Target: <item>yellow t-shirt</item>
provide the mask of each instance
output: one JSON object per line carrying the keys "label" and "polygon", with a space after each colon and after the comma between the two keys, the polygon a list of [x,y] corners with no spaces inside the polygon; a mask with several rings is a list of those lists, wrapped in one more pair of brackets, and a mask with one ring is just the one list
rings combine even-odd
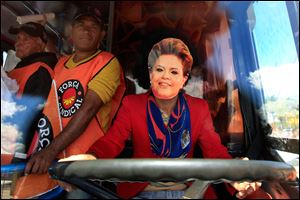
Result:
{"label": "yellow t-shirt", "polygon": [[[103,129],[106,132],[108,128],[109,115],[110,111],[110,107],[109,103],[111,100],[116,90],[120,83],[120,73],[121,67],[119,62],[115,56],[98,74],[93,77],[88,84],[88,89],[90,89],[94,91],[100,98],[104,104],[105,105],[100,108],[100,113],[102,121],[100,122]],[[100,50],[99,50],[89,57],[85,59],[75,63],[73,59],[74,55],[74,53],[70,58],[66,63],[65,66],[70,69],[75,67],[85,62],[95,55],[96,54],[100,52]]]}

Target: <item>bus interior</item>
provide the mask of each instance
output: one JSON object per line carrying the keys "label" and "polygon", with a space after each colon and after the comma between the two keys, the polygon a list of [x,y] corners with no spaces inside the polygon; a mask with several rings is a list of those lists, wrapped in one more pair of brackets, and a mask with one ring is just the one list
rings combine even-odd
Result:
{"label": "bus interior", "polygon": [[[251,160],[260,161],[276,161],[285,163],[293,167],[297,174],[297,178],[292,181],[263,180],[262,189],[270,194],[273,199],[299,199],[299,15],[299,1],[276,1],[272,2],[256,1],[1,1],[1,37],[2,69],[9,72],[19,60],[14,56],[14,46],[15,36],[8,32],[10,26],[18,26],[28,20],[34,20],[34,16],[49,16],[44,23],[50,39],[47,44],[47,51],[56,53],[57,57],[71,54],[73,49],[70,37],[70,32],[73,15],[82,7],[92,7],[98,9],[104,19],[106,34],[101,44],[101,49],[111,52],[118,58],[123,69],[126,82],[126,95],[146,92],[150,88],[147,64],[148,53],[154,44],[164,38],[171,37],[179,38],[187,44],[194,59],[193,67],[188,82],[184,88],[185,92],[192,96],[205,99],[208,103],[215,129],[220,136],[223,145],[227,147],[228,151],[234,158],[247,157]],[[1,155],[6,151],[6,138],[10,137],[10,124],[5,124],[5,118],[11,117],[12,110],[4,106],[1,93]],[[1,156],[1,198],[12,198],[11,194],[7,194],[4,190],[11,190],[11,183],[2,170],[3,165]],[[120,154],[119,158],[130,158],[132,145],[129,139],[126,149]],[[201,150],[196,148],[195,157],[201,158]],[[101,197],[116,197],[105,195]]]}

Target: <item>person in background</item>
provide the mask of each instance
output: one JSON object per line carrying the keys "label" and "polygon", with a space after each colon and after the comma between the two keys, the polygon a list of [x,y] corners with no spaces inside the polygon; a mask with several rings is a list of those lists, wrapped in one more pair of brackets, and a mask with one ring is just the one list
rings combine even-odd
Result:
{"label": "person in background", "polygon": [[[154,45],[149,54],[148,59],[148,65],[150,78],[151,88],[147,93],[127,96],[123,99],[122,105],[114,122],[114,123],[105,136],[101,138],[93,144],[86,154],[82,155],[72,156],[60,161],[105,158],[114,158],[121,152],[125,145],[126,140],[131,136],[133,144],[133,158],[177,158],[184,159],[193,157],[193,153],[196,145],[200,146],[204,158],[216,158],[231,159],[226,148],[221,143],[219,135],[215,132],[207,103],[205,100],[193,97],[183,93],[182,89],[187,80],[192,67],[193,59],[188,48],[181,40],[174,38],[166,38]],[[175,199],[182,198],[185,190],[189,187],[190,183],[162,182],[150,182],[136,183],[122,182],[117,184],[117,193],[122,198],[131,198],[135,197],[144,198],[156,198],[160,199],[171,198]],[[255,182],[251,183],[232,183],[231,185],[238,191],[237,198],[244,198],[255,191],[260,187],[261,183]],[[204,198],[210,198],[209,194],[205,194]]]}
{"label": "person in background", "polygon": [[33,22],[29,22],[17,28],[12,26],[9,30],[9,33],[17,35],[15,44],[16,56],[21,59],[21,60],[13,70],[8,73],[9,77],[17,80],[17,82],[20,87],[18,92],[18,96],[22,96],[26,95],[31,96],[38,96],[47,99],[49,91],[50,91],[53,74],[53,70],[57,62],[56,54],[48,52],[45,52],[46,45],[48,40],[48,37],[44,26],[38,23]]}
{"label": "person in background", "polygon": [[[28,112],[20,112],[16,118],[16,120],[22,120],[27,122],[24,126],[20,125],[21,122],[16,121],[20,130],[23,134],[22,140],[25,145],[25,152],[18,152],[21,153],[26,153],[29,149],[29,145],[33,137],[33,133],[40,117],[42,112],[43,106],[36,107],[39,105],[44,105],[47,99],[51,86],[52,80],[54,73],[54,68],[57,62],[56,54],[44,51],[48,40],[48,35],[43,25],[33,22],[29,22],[17,27],[10,27],[9,33],[16,35],[15,48],[16,56],[21,59],[13,70],[7,73],[9,78],[16,80],[19,88],[16,94],[16,100],[17,104],[26,106]],[[24,156],[20,156],[23,154],[16,154],[15,158],[27,158]],[[27,113],[30,112],[30,115]]]}

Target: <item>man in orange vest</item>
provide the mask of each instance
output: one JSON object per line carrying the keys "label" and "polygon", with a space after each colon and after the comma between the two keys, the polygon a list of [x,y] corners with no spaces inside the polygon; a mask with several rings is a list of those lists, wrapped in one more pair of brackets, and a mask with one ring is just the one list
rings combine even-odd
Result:
{"label": "man in orange vest", "polygon": [[22,96],[27,95],[43,97],[46,100],[50,90],[53,74],[54,65],[58,62],[55,53],[45,52],[46,45],[48,40],[48,37],[44,26],[38,23],[33,22],[29,22],[17,28],[12,26],[9,30],[9,33],[17,35],[15,44],[16,56],[21,59],[21,60],[13,70],[8,73],[9,77],[15,79],[19,85],[18,96]]}
{"label": "man in orange vest", "polygon": [[[75,50],[72,55],[60,58],[55,68],[55,73],[54,80],[57,85],[51,88],[53,95],[49,95],[47,104],[43,112],[45,116],[38,122],[38,134],[36,134],[34,145],[32,145],[32,155],[26,166],[25,173],[45,173],[54,159],[76,154],[85,153],[89,148],[98,138],[102,137],[107,130],[117,110],[125,90],[125,84],[122,69],[116,57],[110,53],[99,49],[101,41],[104,35],[104,25],[98,10],[86,10],[78,13],[74,18],[72,24],[72,40]],[[56,109],[59,116],[53,115],[56,111]],[[58,118],[60,125],[56,122]],[[57,101],[53,97],[55,94]]]}
{"label": "man in orange vest", "polygon": [[[40,117],[42,110],[38,111],[35,107],[39,104],[43,105],[47,98],[50,90],[53,76],[53,70],[57,60],[55,53],[45,52],[46,45],[48,40],[48,36],[43,25],[34,22],[30,22],[18,27],[10,27],[9,33],[16,35],[15,48],[17,57],[21,59],[21,60],[12,71],[8,72],[8,76],[12,79],[15,79],[19,87],[17,94],[17,103],[27,107],[27,111],[17,113],[18,118],[15,119],[22,134],[22,142],[25,146],[24,152],[15,153],[15,159],[13,162],[19,159],[25,159],[28,148],[32,138],[34,130]],[[26,120],[26,123],[20,122]]]}

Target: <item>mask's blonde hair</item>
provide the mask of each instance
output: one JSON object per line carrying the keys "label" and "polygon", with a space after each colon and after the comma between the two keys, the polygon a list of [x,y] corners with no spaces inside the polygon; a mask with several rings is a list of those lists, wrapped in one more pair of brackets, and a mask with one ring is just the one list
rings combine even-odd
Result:
{"label": "mask's blonde hair", "polygon": [[151,70],[159,56],[169,54],[177,56],[182,62],[183,66],[183,72],[184,76],[188,75],[190,73],[193,62],[193,59],[188,48],[184,43],[184,42],[179,39],[173,38],[165,38],[159,42],[154,45],[151,50],[148,57],[148,68]]}

